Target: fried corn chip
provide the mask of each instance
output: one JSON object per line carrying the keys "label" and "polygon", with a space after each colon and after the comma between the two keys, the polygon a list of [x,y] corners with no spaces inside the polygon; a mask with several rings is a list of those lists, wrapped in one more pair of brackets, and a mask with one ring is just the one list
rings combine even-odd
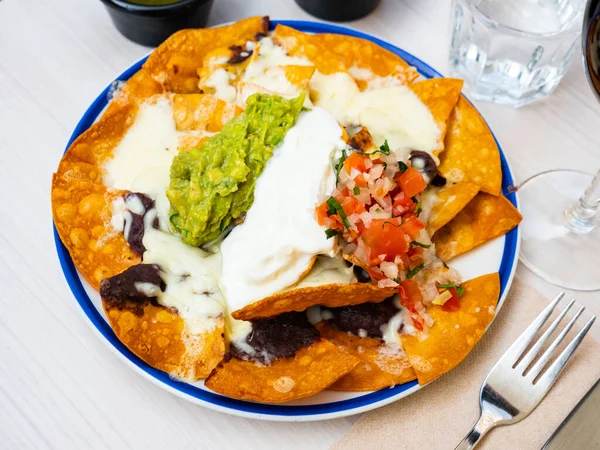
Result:
{"label": "fried corn chip", "polygon": [[271,365],[267,366],[234,358],[220,364],[216,368],[205,381],[205,386],[218,393],[235,398],[268,403],[280,403],[313,395],[321,391],[349,372],[358,364],[358,360],[324,339],[319,339],[309,346],[298,350],[293,357],[275,360]]}
{"label": "fried corn chip", "polygon": [[297,87],[302,90],[308,89],[309,82],[313,75],[316,69],[316,66],[302,65],[286,65],[284,66],[280,66],[284,72],[287,79],[291,84]]}
{"label": "fried corn chip", "polygon": [[113,114],[116,109],[120,108],[129,103],[140,103],[155,95],[162,93],[163,89],[162,85],[152,78],[144,69],[141,69],[124,83],[120,89],[113,95],[112,99],[103,115]]}
{"label": "fried corn chip", "polygon": [[439,155],[444,149],[444,138],[447,129],[447,125],[453,109],[458,101],[464,80],[449,78],[434,78],[411,84],[409,87],[429,109],[440,131],[439,142],[439,148],[433,151],[434,155]]}
{"label": "fried corn chip", "polygon": [[453,312],[446,312],[440,307],[433,305],[427,311],[435,321],[424,340],[421,336],[402,335],[402,340],[405,351],[421,385],[426,384],[457,366],[470,352],[483,335],[487,327],[493,318],[500,291],[500,280],[497,272],[476,278],[463,283],[464,290],[460,310]]}
{"label": "fried corn chip", "polygon": [[67,248],[75,265],[79,271],[95,289],[99,289],[101,280],[119,273],[131,266],[140,262],[140,257],[131,250],[122,233],[115,230],[111,224],[112,213],[111,208],[112,201],[125,193],[120,191],[108,192],[105,186],[74,178],[61,177],[55,174],[53,178],[51,195],[54,221],[61,240]]}
{"label": "fried corn chip", "polygon": [[201,65],[205,55],[217,48],[228,48],[234,45],[243,45],[250,40],[256,40],[257,34],[265,35],[268,31],[269,23],[268,17],[251,17],[226,26],[214,28],[181,30],[170,37],[153,52],[144,64],[143,68],[168,91],[178,93],[192,93],[199,92],[199,77],[197,72]]}
{"label": "fried corn chip", "polygon": [[60,177],[67,179],[74,179],[93,183],[102,184],[102,170],[98,166],[76,160],[62,159],[56,173]]}
{"label": "fried corn chip", "polygon": [[440,164],[438,168],[440,174],[450,181],[455,182],[470,182],[480,186],[480,190],[496,196],[500,194],[502,179],[502,174],[499,150],[492,134],[479,112],[461,95],[451,117],[448,126],[448,131],[445,138],[445,150],[440,157]]}
{"label": "fried corn chip", "polygon": [[478,246],[498,236],[505,234],[520,223],[522,216],[509,200],[502,196],[497,197],[480,191],[456,217],[436,232],[432,239],[435,244],[437,255],[445,262]]}
{"label": "fried corn chip", "polygon": [[220,131],[223,125],[228,122],[234,117],[242,113],[243,109],[234,104],[226,102],[210,94],[177,94],[173,96],[173,117],[178,131],[182,131],[199,130],[211,132],[216,132]]}
{"label": "fried corn chip", "polygon": [[377,149],[376,145],[370,133],[366,127],[362,127],[357,133],[353,135],[348,144],[353,148],[367,153],[372,152]]}
{"label": "fried corn chip", "polygon": [[297,311],[301,312],[314,305],[321,305],[332,308],[342,306],[354,305],[366,302],[378,303],[391,296],[396,292],[393,288],[382,289],[367,283],[353,283],[351,284],[330,284],[313,287],[306,287],[287,290],[250,304],[241,309],[234,311],[231,315],[237,320],[247,320],[274,317],[285,312]]}
{"label": "fried corn chip", "polygon": [[391,79],[388,84],[410,84],[418,75],[417,70],[410,66],[401,58],[370,41],[360,38],[336,34],[316,34],[312,36],[312,40],[329,50],[342,60],[345,65],[361,90],[365,90],[370,84],[385,85],[385,78]]}
{"label": "fried corn chip", "polygon": [[438,190],[435,194],[435,199],[428,218],[427,225],[427,230],[431,237],[438,230],[456,216],[476,195],[479,191],[479,187],[471,183],[457,183],[455,184],[446,186]]}
{"label": "fried corn chip", "polygon": [[323,321],[315,325],[322,337],[326,339],[342,350],[356,357],[360,362],[352,371],[332,384],[329,389],[344,391],[372,391],[408,382],[416,379],[416,375],[408,361],[406,355],[400,352],[395,352],[384,344],[382,340],[369,337],[362,338],[339,330]]}
{"label": "fried corn chip", "polygon": [[63,160],[76,160],[88,163],[92,165],[99,165],[107,159],[111,157],[114,149],[134,122],[138,109],[137,104],[129,102],[103,115],[100,120],[95,123],[78,137],[69,148],[63,158]]}
{"label": "fried corn chip", "polygon": [[314,64],[321,74],[326,75],[341,72],[347,72],[347,68],[342,59],[337,56],[331,51],[320,43],[314,40],[313,36],[283,25],[277,25],[273,33],[273,41],[284,48],[288,54],[295,56],[304,57]]}
{"label": "fried corn chip", "polygon": [[190,382],[206,378],[222,359],[225,351],[224,330],[224,318],[206,319],[214,321],[214,325],[211,330],[201,334],[193,334],[186,328],[184,320],[177,314],[159,306],[148,304],[143,308],[143,315],[137,315],[127,309],[107,308],[104,302],[106,314],[116,335],[134,354],[153,367],[166,372],[173,377]]}
{"label": "fried corn chip", "polygon": [[178,148],[180,150],[187,151],[194,148],[199,148],[205,141],[209,139],[209,136],[184,135],[179,137]]}

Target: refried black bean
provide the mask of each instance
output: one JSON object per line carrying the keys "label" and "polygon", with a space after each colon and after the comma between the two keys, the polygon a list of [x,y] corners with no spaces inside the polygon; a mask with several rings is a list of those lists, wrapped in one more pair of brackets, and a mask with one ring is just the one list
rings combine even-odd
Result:
{"label": "refried black bean", "polygon": [[[141,255],[145,252],[145,248],[143,244],[144,230],[144,219],[147,212],[154,208],[155,203],[153,199],[142,193],[128,193],[125,197],[126,202],[136,197],[140,200],[144,208],[144,212],[140,214],[135,213],[128,209],[128,212],[130,217],[129,232],[125,237],[126,240],[130,247],[136,254]],[[154,220],[153,227],[158,229],[158,219]]]}
{"label": "refried black bean", "polygon": [[440,175],[438,173],[430,183],[432,186],[441,187],[446,185],[446,179]]}
{"label": "refried black bean", "polygon": [[[425,179],[427,183],[434,179],[437,174],[437,166],[431,155],[423,151],[413,150],[410,154],[411,165],[421,173]],[[416,160],[423,160],[423,167],[416,163]]]}
{"label": "refried black bean", "polygon": [[270,364],[274,359],[292,357],[298,350],[311,344],[319,338],[319,333],[309,322],[304,312],[289,312],[271,319],[264,319],[252,321],[252,330],[245,341],[255,350],[255,354],[249,354],[233,343],[230,347],[230,355],[239,359],[258,361],[264,364]]}
{"label": "refried black bean", "polygon": [[355,265],[354,264],[353,271],[355,276],[360,283],[366,283],[371,281],[370,275],[368,273],[365,269],[359,266]]}
{"label": "refried black bean", "polygon": [[328,321],[341,331],[349,332],[355,335],[360,335],[360,330],[364,330],[369,337],[382,338],[381,326],[385,324],[399,311],[394,304],[392,296],[380,303],[364,303],[358,305],[327,309],[332,312],[333,318]]}
{"label": "refried black bean", "polygon": [[[115,307],[121,309],[130,309],[140,316],[143,312],[143,308],[147,303],[155,301],[156,295],[149,295],[152,291],[154,286],[154,292],[164,291],[166,287],[159,274],[160,268],[157,264],[139,264],[129,268],[123,272],[112,277],[102,280],[100,287],[100,294],[103,300],[107,303],[109,307]],[[144,290],[139,290],[137,284],[139,283],[145,283],[148,289]]]}
{"label": "refried black bean", "polygon": [[240,63],[244,61],[252,55],[252,50],[247,50],[238,45],[234,45],[229,48],[232,52],[232,55],[227,62],[230,64],[236,64]]}

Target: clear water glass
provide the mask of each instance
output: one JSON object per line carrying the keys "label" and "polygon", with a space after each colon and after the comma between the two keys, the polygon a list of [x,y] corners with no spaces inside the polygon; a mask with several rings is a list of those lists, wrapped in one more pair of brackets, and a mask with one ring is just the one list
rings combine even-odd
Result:
{"label": "clear water glass", "polygon": [[525,105],[545,97],[552,93],[565,73],[573,56],[580,54],[579,40],[585,0],[452,0],[452,34],[449,59],[449,71],[451,76],[464,79],[467,92],[474,98],[517,107]]}

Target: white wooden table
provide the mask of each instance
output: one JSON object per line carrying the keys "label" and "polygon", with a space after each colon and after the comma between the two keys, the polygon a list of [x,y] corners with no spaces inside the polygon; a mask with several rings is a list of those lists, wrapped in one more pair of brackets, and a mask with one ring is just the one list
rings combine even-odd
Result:
{"label": "white wooden table", "polygon": [[[198,407],[162,391],[129,369],[96,336],[81,314],[60,271],[52,236],[49,184],[70,133],[92,100],[116,75],[150,50],[128,41],[115,30],[99,0],[1,0],[0,5],[0,413],[0,449],[37,449],[218,448],[326,448],[347,431],[356,418],[296,424],[262,422],[227,416]],[[556,93],[549,100],[519,111],[488,104],[478,104],[507,153],[518,181],[548,168],[570,168],[592,171],[600,166],[600,109],[587,87],[580,61],[575,62]],[[383,0],[381,6],[369,17],[350,25],[379,36],[422,58],[444,74],[446,68],[448,37],[449,2],[435,0],[403,1]],[[241,19],[246,16],[268,14],[273,18],[310,19],[292,0],[216,0],[209,24]],[[518,272],[550,298],[558,291],[519,266]],[[578,299],[600,314],[600,294],[578,294]],[[600,325],[591,332],[600,338]]]}

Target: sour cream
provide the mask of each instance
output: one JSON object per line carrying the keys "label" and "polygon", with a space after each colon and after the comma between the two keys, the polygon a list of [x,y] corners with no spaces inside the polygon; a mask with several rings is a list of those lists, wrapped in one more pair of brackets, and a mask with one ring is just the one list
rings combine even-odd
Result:
{"label": "sour cream", "polygon": [[334,239],[326,239],[325,228],[316,223],[315,206],[328,197],[335,187],[336,182],[332,159],[336,152],[345,147],[339,125],[331,115],[321,108],[317,108],[301,114],[296,125],[289,130],[281,146],[276,149],[257,182],[254,194],[254,202],[248,212],[244,223],[236,227],[221,245],[223,265],[220,285],[232,312],[297,283],[311,267],[316,255],[335,256],[338,250]]}

